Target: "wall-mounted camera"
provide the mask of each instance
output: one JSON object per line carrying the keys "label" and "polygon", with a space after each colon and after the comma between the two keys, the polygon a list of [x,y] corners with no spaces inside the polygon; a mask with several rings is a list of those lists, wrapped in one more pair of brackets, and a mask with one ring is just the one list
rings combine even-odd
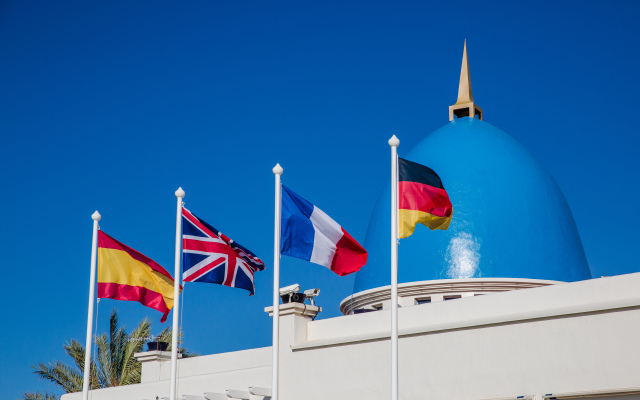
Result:
{"label": "wall-mounted camera", "polygon": [[309,289],[304,291],[305,298],[310,300],[310,304],[315,306],[315,303],[313,298],[319,295],[320,291],[320,289],[319,288],[315,288],[313,289]]}
{"label": "wall-mounted camera", "polygon": [[300,289],[300,284],[295,284],[285,287],[284,287],[279,290],[281,299],[284,304],[292,302],[299,303],[304,303],[305,297],[303,293],[298,293]]}
{"label": "wall-mounted camera", "polygon": [[283,304],[290,303],[304,303],[305,299],[309,299],[311,305],[316,305],[313,298],[319,295],[321,289],[317,288],[306,290],[302,294],[300,291],[300,284],[294,284],[292,285],[280,288],[279,293]]}

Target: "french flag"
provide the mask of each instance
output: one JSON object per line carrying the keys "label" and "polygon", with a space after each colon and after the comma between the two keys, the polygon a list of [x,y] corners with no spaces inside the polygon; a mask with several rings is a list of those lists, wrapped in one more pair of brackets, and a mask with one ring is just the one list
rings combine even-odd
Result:
{"label": "french flag", "polygon": [[358,271],[367,261],[367,251],[337,223],[324,212],[283,185],[282,186],[281,248],[281,254],[301,259],[324,266],[341,276]]}

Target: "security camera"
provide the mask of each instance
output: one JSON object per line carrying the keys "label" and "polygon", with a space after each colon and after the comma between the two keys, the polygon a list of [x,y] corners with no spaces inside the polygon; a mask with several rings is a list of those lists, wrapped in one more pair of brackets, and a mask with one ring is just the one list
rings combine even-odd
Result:
{"label": "security camera", "polygon": [[294,284],[282,288],[281,287],[279,291],[281,296],[286,295],[290,295],[294,293],[297,293],[300,289],[300,285],[298,284]]}
{"label": "security camera", "polygon": [[304,303],[305,298],[303,294],[299,293],[300,288],[299,284],[295,284],[280,289],[280,296],[283,303],[284,304],[292,302],[297,303]]}
{"label": "security camera", "polygon": [[304,294],[306,298],[310,300],[310,304],[315,306],[315,302],[314,302],[313,298],[319,295],[320,291],[320,289],[319,288],[315,288],[313,289],[309,289],[304,291]]}
{"label": "security camera", "polygon": [[315,288],[313,289],[309,289],[304,291],[304,294],[308,297],[314,297],[319,295],[320,291],[320,289],[319,288]]}

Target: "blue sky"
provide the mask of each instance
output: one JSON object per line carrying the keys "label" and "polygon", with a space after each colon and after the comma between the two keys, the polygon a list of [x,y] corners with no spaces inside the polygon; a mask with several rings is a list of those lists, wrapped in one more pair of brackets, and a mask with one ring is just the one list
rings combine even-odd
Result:
{"label": "blue sky", "polygon": [[[271,301],[273,229],[273,167],[278,161],[284,168],[283,182],[332,216],[362,243],[377,196],[388,177],[388,138],[396,133],[406,151],[431,132],[448,122],[448,107],[456,98],[463,41],[467,39],[475,99],[485,112],[485,120],[520,140],[554,175],[571,206],[594,277],[640,271],[636,253],[640,217],[637,212],[640,130],[636,121],[640,63],[637,49],[639,4],[632,2],[383,2],[171,2],[167,1],[51,2],[2,1],[0,9],[0,167],[4,195],[0,200],[0,244],[5,282],[0,385],[5,398],[18,398],[23,391],[61,391],[33,375],[31,365],[39,361],[68,360],[61,345],[72,337],[84,342],[93,211],[101,211],[101,229],[173,271],[176,188],[184,187],[186,207],[266,260],[267,270],[256,275],[257,294],[211,285],[193,285],[185,290],[183,323],[187,348],[203,354],[270,345],[272,320],[262,310]],[[283,257],[281,286],[297,282],[304,288],[320,287],[324,318],[339,315],[338,303],[352,292],[353,277],[340,278],[324,268]],[[105,330],[112,307],[119,308],[122,323],[130,330],[145,316],[153,317],[155,334],[161,330],[160,313],[135,303],[103,300],[98,307],[100,332]]]}

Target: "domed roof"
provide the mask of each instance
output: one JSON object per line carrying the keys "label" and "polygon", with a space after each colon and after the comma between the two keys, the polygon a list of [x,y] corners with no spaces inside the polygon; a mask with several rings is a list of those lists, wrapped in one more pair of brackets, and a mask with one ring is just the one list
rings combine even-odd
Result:
{"label": "domed roof", "polygon": [[[399,153],[403,158],[431,167],[440,177],[453,205],[453,218],[448,231],[433,231],[421,225],[417,226],[413,235],[399,242],[398,283],[404,283],[436,279],[485,278],[522,278],[567,281],[590,279],[591,275],[582,244],[570,209],[558,185],[548,171],[517,141],[499,129],[481,120],[466,117],[456,119],[425,138],[407,154],[399,146]],[[364,246],[369,252],[369,261],[357,274],[354,287],[354,293],[390,284],[390,185],[386,186],[378,200],[371,219]]]}

